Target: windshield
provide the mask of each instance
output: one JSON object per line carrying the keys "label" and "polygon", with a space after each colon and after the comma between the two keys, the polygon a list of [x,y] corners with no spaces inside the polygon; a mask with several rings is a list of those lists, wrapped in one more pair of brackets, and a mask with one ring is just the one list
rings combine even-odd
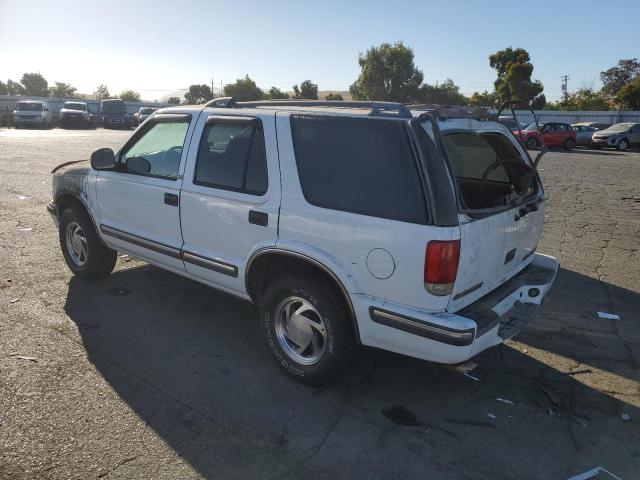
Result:
{"label": "windshield", "polygon": [[65,109],[76,110],[81,111],[85,111],[86,109],[86,104],[80,103],[72,103],[68,102],[63,105],[64,110]]}
{"label": "windshield", "polygon": [[42,111],[43,109],[43,105],[42,103],[34,102],[20,102],[16,104],[16,110],[19,111]]}
{"label": "windshield", "polygon": [[102,111],[110,113],[117,113],[126,111],[126,108],[124,102],[120,100],[121,101],[103,101],[102,106]]}
{"label": "windshield", "polygon": [[152,113],[156,110],[153,108],[143,108],[140,110],[140,114],[144,114],[147,115]]}
{"label": "windshield", "polygon": [[611,131],[620,132],[629,130],[634,124],[630,123],[622,123],[611,126],[606,130]]}

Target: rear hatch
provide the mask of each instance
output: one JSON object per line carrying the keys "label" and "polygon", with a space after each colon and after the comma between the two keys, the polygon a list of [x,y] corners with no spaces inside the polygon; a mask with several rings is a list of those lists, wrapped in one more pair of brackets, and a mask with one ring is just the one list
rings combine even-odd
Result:
{"label": "rear hatch", "polygon": [[507,129],[496,122],[459,119],[439,122],[449,162],[457,180],[460,211],[459,217],[461,241],[458,271],[447,310],[453,312],[462,309],[498,287],[523,269],[531,260],[541,234],[544,220],[542,187],[536,174],[532,173],[531,160]]}

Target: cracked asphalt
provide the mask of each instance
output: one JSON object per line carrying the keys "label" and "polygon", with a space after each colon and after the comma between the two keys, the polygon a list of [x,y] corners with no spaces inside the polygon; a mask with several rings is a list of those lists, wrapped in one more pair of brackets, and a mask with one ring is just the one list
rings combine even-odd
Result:
{"label": "cracked asphalt", "polygon": [[[453,369],[379,351],[363,350],[353,375],[326,389],[312,389],[293,382],[279,372],[258,332],[256,309],[252,305],[133,259],[119,258],[115,273],[105,282],[89,283],[72,278],[61,256],[56,231],[44,207],[50,200],[50,169],[59,163],[87,157],[96,147],[117,147],[129,134],[115,131],[0,130],[0,479],[228,478],[233,479],[327,478],[562,479],[601,465],[625,480],[640,478],[640,333],[640,152],[581,151],[548,153],[540,167],[547,194],[545,233],[538,250],[559,257],[562,267],[537,323],[506,344],[478,355],[472,379]],[[617,313],[621,320],[600,320],[596,311]]]}

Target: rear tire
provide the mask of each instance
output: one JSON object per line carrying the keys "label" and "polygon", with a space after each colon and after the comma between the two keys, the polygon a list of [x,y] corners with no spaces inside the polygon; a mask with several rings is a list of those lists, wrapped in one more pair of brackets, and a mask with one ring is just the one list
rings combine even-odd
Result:
{"label": "rear tire", "polygon": [[298,381],[308,385],[319,386],[328,383],[344,371],[355,348],[355,343],[351,320],[344,301],[335,287],[328,282],[306,275],[293,275],[277,279],[269,285],[262,299],[260,311],[260,325],[270,350],[281,369]]}
{"label": "rear tire", "polygon": [[526,148],[529,150],[533,150],[537,148],[537,141],[533,138],[529,138],[525,143]]}
{"label": "rear tire", "polygon": [[567,151],[571,151],[574,147],[575,149],[576,144],[575,140],[571,139],[567,139],[564,143],[563,148]]}
{"label": "rear tire", "polygon": [[615,148],[619,151],[624,151],[628,149],[629,145],[628,141],[625,139],[623,139],[619,141],[617,147]]}
{"label": "rear tire", "polygon": [[117,252],[105,246],[99,237],[88,214],[83,208],[73,205],[64,209],[60,218],[59,233],[60,244],[66,263],[73,274],[81,278],[91,280],[107,278],[113,270],[117,259]]}

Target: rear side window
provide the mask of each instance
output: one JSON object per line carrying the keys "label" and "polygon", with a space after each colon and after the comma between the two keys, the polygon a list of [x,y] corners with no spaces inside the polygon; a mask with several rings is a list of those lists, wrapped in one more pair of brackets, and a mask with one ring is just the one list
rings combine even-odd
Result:
{"label": "rear side window", "polygon": [[326,208],[414,223],[426,223],[426,205],[416,160],[410,143],[405,124],[399,121],[351,117],[291,115],[291,123],[296,160],[303,194],[310,204]]}
{"label": "rear side window", "polygon": [[[491,165],[499,159],[498,153],[484,136],[472,133],[461,132],[444,136],[444,141],[449,157],[457,177],[478,180],[482,179],[483,175]],[[487,179],[491,181],[510,182],[504,165],[500,165],[488,172]],[[517,152],[512,158],[518,158]]]}
{"label": "rear side window", "polygon": [[256,195],[263,195],[267,190],[268,183],[267,176],[267,166],[264,142],[263,129],[257,124],[217,123],[206,127],[200,144],[195,173],[194,184]]}

